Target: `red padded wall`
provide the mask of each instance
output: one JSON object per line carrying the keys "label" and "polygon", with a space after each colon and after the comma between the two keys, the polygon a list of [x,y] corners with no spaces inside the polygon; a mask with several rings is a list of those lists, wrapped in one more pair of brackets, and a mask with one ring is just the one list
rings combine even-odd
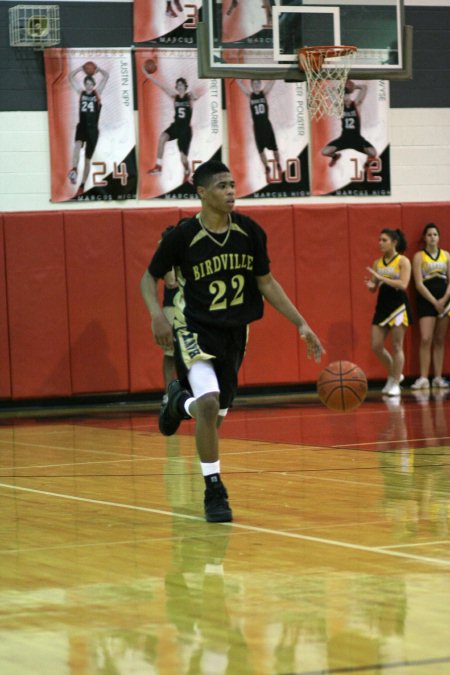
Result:
{"label": "red padded wall", "polygon": [[[183,215],[191,215],[199,211],[200,203],[194,208],[139,209],[0,214],[0,398],[38,398],[85,393],[162,390],[162,355],[152,338],[150,320],[140,295],[139,280],[164,227]],[[287,206],[244,206],[240,209],[256,219],[268,232],[272,271],[324,341],[328,351],[323,363],[339,358],[350,358],[361,365],[370,379],[384,379],[385,372],[370,350],[370,328],[376,298],[365,287],[366,268],[379,254],[378,237],[382,227],[402,227],[410,244],[407,253],[411,258],[420,245],[420,236],[425,223],[434,222],[441,228],[442,247],[450,249],[447,225],[450,214],[450,203],[374,204],[335,204]],[[306,360],[304,346],[289,323],[268,306],[265,319],[252,325],[248,352],[241,374],[241,385],[314,382],[321,367]],[[418,323],[407,331],[405,374],[411,377],[418,375]],[[450,375],[450,350],[447,351],[444,373]],[[411,299],[416,294],[411,283]]]}
{"label": "red padded wall", "polygon": [[5,256],[3,217],[0,213],[0,398],[11,398],[11,384],[10,361],[9,345],[8,324],[8,308],[7,303],[6,280]]}
{"label": "red padded wall", "polygon": [[[296,328],[266,302],[263,320],[251,323],[247,353],[241,371],[240,383],[247,386],[265,384],[293,383],[298,382],[299,367],[298,362],[298,341]],[[295,305],[296,301],[294,267],[295,263],[294,254],[292,206],[278,206],[276,210],[261,206],[248,206],[238,209],[252,218],[263,227],[268,237],[268,248],[272,274],[281,284]]]}
{"label": "red padded wall", "polygon": [[72,380],[72,394],[129,391],[127,325],[122,223],[122,212],[113,210],[102,211],[73,211],[64,213],[64,220],[67,266],[68,307],[69,315]]}
{"label": "red padded wall", "polygon": [[[371,326],[376,300],[376,294],[371,293],[367,288],[363,279],[370,274],[366,270],[367,265],[371,267],[380,254],[378,242],[380,231],[386,227],[397,229],[402,227],[401,216],[401,207],[397,204],[366,205],[351,205],[348,210],[349,214],[350,251],[351,271],[352,323],[352,336],[354,347],[354,361],[363,368],[368,378],[381,379],[386,378],[386,370],[371,351],[370,346]],[[405,341],[405,352],[407,349],[409,334],[413,329],[409,329]]]}
{"label": "red padded wall", "polygon": [[140,293],[140,281],[161,236],[162,231],[170,224],[176,224],[179,218],[179,210],[175,208],[164,209],[128,210],[124,212],[124,237],[125,259],[126,291],[128,314],[128,339],[130,374],[130,391],[135,392],[163,389],[162,362],[162,350],[154,341],[151,329],[151,320]]}
{"label": "red padded wall", "polygon": [[300,367],[300,379],[304,382],[315,381],[321,369],[326,363],[339,359],[353,360],[352,323],[350,288],[350,269],[347,209],[345,205],[294,206],[295,248],[297,297],[299,310],[320,338],[327,352],[318,366],[313,360],[307,361],[304,343],[301,344]]}
{"label": "red padded wall", "polygon": [[39,213],[13,213],[4,215],[6,259],[6,274],[11,364],[12,398],[36,398],[54,396],[66,396],[72,394],[69,356],[70,350],[68,329],[67,300],[63,227],[63,214],[58,212]]}

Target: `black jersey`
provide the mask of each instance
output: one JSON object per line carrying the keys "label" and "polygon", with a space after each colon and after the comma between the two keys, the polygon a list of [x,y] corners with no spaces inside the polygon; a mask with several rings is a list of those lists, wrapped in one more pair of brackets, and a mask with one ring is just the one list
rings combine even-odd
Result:
{"label": "black jersey", "polygon": [[198,216],[181,221],[176,228],[163,238],[148,267],[149,274],[160,279],[173,267],[177,270],[177,277],[184,296],[184,315],[189,326],[189,319],[198,324],[228,327],[243,326],[263,316],[263,299],[254,277],[269,274],[269,261],[267,252],[265,231],[246,215],[232,213],[230,226],[227,232],[222,234],[210,233],[201,224]]}
{"label": "black jersey", "polygon": [[94,91],[90,93],[82,91],[80,95],[79,108],[79,115],[80,123],[88,127],[97,126],[101,109],[101,103],[98,94]]}
{"label": "black jersey", "polygon": [[177,125],[184,125],[189,126],[191,121],[192,115],[192,111],[191,96],[188,92],[183,96],[176,95],[174,100],[175,110],[175,118],[174,120]]}
{"label": "black jersey", "polygon": [[253,123],[255,127],[264,127],[269,123],[268,112],[269,114],[269,109],[267,101],[265,94],[261,92],[257,93],[252,92],[250,95],[250,105]]}
{"label": "black jersey", "polygon": [[361,124],[359,112],[355,104],[352,100],[349,106],[344,106],[342,118],[342,134],[360,134]]}

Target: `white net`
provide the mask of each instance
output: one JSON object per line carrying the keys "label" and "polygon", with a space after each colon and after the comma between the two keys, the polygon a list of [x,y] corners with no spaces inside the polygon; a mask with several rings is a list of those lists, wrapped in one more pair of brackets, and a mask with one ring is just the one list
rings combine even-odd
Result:
{"label": "white net", "polygon": [[342,117],[343,111],[345,85],[357,48],[352,46],[334,46],[324,47],[306,47],[299,50],[299,64],[301,68],[305,72],[307,84],[307,105],[311,119],[319,120],[324,116]]}

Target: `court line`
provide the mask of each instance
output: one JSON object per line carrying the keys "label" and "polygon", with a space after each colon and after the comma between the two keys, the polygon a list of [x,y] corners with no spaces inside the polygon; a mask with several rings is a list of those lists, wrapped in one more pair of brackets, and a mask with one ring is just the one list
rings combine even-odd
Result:
{"label": "court line", "polygon": [[325,671],[323,669],[319,670],[284,673],[281,675],[323,675],[325,674],[332,675],[356,673],[361,673],[374,670],[383,671],[389,669],[420,666],[427,665],[434,665],[448,663],[450,662],[450,657],[444,657],[440,658],[419,659],[411,660],[399,661],[384,663],[377,663],[364,666],[360,666],[333,668]]}
{"label": "court line", "polygon": [[449,539],[445,540],[442,540],[426,542],[419,542],[404,544],[395,544],[377,547],[380,549],[407,548],[408,547],[418,547],[434,545],[445,545],[450,546],[450,540]]}
{"label": "court line", "polygon": [[[406,559],[428,564],[450,566],[450,560],[443,560],[410,554],[397,551],[348,543],[336,540],[299,534],[286,531],[241,524],[234,522],[226,525],[233,528],[253,532],[312,542],[313,543],[361,551],[372,554],[384,555]],[[183,518],[190,520],[205,522],[203,517],[163,510],[89,498],[79,497],[71,495],[0,483],[0,488],[15,490],[75,501],[156,514]]]}

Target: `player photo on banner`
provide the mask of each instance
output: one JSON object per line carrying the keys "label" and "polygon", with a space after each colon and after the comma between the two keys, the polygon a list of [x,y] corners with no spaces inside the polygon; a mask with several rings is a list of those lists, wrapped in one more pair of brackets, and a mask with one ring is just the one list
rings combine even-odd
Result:
{"label": "player photo on banner", "polygon": [[136,197],[137,181],[136,146],[134,119],[132,64],[130,49],[99,50],[69,49],[52,48],[44,50],[46,86],[47,90],[51,171],[51,201],[62,202],[70,200],[85,201],[123,200]]}
{"label": "player photo on banner", "polygon": [[389,87],[388,81],[374,80],[348,80],[345,87],[343,115],[341,119],[325,116],[319,121],[311,120],[311,133],[312,195],[355,196],[384,196],[390,194],[390,162],[388,137]]}
{"label": "player photo on banner", "polygon": [[306,111],[306,88],[304,83],[287,83],[277,80],[248,80],[232,79],[226,81],[227,118],[230,168],[236,180],[236,197],[303,197],[309,195],[308,150],[308,121]]}
{"label": "player photo on banner", "polygon": [[192,197],[196,194],[190,179],[198,165],[212,158],[220,159],[222,146],[221,83],[216,79],[199,80],[197,76],[197,50],[136,49],[135,53],[139,124],[139,197],[144,199],[159,197],[168,199]]}
{"label": "player photo on banner", "polygon": [[154,42],[159,46],[192,48],[196,46],[196,29],[201,18],[200,11],[203,0],[134,0],[133,11],[134,29],[133,33],[135,42]]}
{"label": "player photo on banner", "polygon": [[231,45],[245,45],[263,48],[271,48],[273,44],[272,27],[272,8],[275,0],[216,0],[214,8],[215,21],[220,27],[216,34],[221,35],[221,43]]}

